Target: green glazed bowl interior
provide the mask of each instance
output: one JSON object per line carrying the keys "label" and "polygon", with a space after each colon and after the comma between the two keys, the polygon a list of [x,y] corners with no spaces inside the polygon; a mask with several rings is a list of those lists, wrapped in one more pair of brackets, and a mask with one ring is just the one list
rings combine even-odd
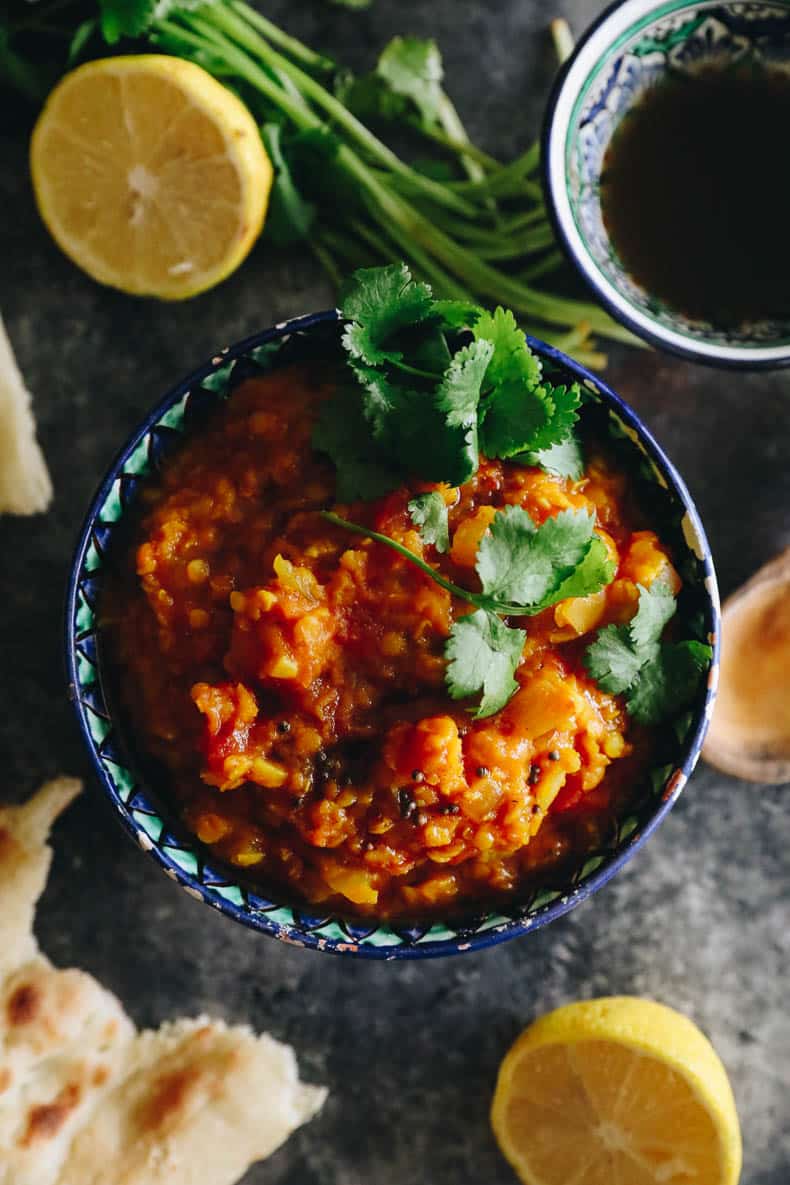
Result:
{"label": "green glazed bowl interior", "polygon": [[[691,319],[669,307],[633,280],[621,264],[605,228],[601,210],[600,181],[605,153],[619,124],[646,92],[668,77],[686,75],[706,65],[767,65],[790,72],[790,0],[777,0],[773,3],[731,3],[641,0],[626,0],[609,8],[584,36],[560,78],[549,106],[544,135],[544,172],[549,207],[561,239],[573,262],[614,317],[650,342],[697,360],[730,367],[756,368],[790,365],[790,322],[758,321],[731,331],[702,320]],[[778,128],[777,152],[784,151]]]}

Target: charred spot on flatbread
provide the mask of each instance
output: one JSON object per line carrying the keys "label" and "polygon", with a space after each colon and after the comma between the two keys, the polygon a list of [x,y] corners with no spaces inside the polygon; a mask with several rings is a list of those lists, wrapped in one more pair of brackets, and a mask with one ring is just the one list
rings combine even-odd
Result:
{"label": "charred spot on flatbread", "polygon": [[34,983],[23,983],[16,988],[9,999],[6,1006],[7,1020],[10,1027],[16,1027],[28,1024],[35,1020],[39,1012],[42,1001],[41,992]]}
{"label": "charred spot on flatbread", "polygon": [[79,1104],[82,1097],[82,1091],[79,1083],[70,1083],[63,1087],[56,1097],[49,1103],[33,1106],[28,1115],[26,1128],[20,1142],[22,1147],[28,1148],[38,1141],[46,1141],[55,1139]]}

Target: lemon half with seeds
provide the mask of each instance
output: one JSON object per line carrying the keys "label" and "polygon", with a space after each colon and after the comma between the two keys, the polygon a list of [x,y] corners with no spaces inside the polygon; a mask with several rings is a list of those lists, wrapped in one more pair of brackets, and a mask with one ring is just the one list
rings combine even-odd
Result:
{"label": "lemon half with seeds", "polygon": [[538,1020],[521,1035],[502,1062],[492,1108],[492,1124],[500,1147],[525,1185],[737,1185],[741,1168],[741,1137],[736,1108],[726,1071],[710,1043],[689,1019],[654,1001],[627,997],[611,997],[571,1004]]}
{"label": "lemon half with seeds", "polygon": [[130,293],[176,300],[195,295],[227,277],[244,259],[262,229],[272,182],[272,168],[251,113],[234,94],[196,64],[165,55],[138,55],[89,62],[64,77],[51,94],[33,132],[30,155],[33,184],[40,214],[60,248],[95,280]]}

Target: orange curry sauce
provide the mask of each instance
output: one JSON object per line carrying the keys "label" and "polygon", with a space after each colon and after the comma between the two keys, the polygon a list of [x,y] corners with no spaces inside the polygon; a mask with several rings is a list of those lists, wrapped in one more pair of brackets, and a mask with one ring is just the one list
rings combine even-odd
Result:
{"label": "orange curry sauce", "polygon": [[[302,900],[351,913],[417,917],[510,896],[536,878],[544,878],[598,842],[625,800],[648,755],[651,735],[630,723],[618,699],[597,689],[580,663],[589,630],[633,616],[640,584],[661,577],[680,583],[656,534],[637,528],[630,482],[588,444],[586,475],[577,483],[512,463],[482,461],[477,477],[459,489],[415,483],[373,503],[340,507],[344,516],[389,534],[466,588],[478,587],[474,566],[477,544],[498,507],[521,504],[538,524],[567,506],[595,510],[598,530],[618,562],[617,578],[605,591],[514,621],[529,632],[514,698],[498,715],[475,722],[468,703],[451,701],[445,689],[443,649],[454,618],[471,610],[390,549],[329,525],[315,511],[333,505],[335,470],[309,447],[312,424],[320,401],[332,395],[326,369],[287,368],[240,385],[227,405],[168,463],[157,485],[151,484],[124,573],[103,605],[125,699],[146,748],[166,764],[187,825],[217,856]],[[406,510],[410,496],[438,487],[448,503],[452,548],[445,557],[424,546]]]}

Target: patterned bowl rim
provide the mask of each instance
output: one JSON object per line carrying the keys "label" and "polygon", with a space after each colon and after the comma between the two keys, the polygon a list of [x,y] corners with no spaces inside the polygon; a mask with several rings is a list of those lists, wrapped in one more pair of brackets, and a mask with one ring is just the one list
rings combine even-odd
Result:
{"label": "patterned bowl rim", "polygon": [[[208,377],[260,346],[341,320],[338,310],[330,310],[286,321],[222,350],[170,390],[134,429],[110,465],[91,502],[80,530],[68,581],[65,611],[65,653],[69,695],[77,716],[78,725],[100,784],[126,832],[188,893],[244,925],[294,945],[356,957],[387,959],[436,957],[482,949],[533,931],[564,915],[604,885],[638,851],[671,809],[697,764],[715,700],[720,650],[720,608],[714,566],[702,523],[683,479],[635,412],[594,373],[550,345],[528,336],[529,345],[543,357],[570,371],[618,417],[632,439],[639,444],[683,511],[683,533],[702,570],[701,581],[705,591],[705,629],[714,649],[706,691],[697,704],[678,759],[656,799],[654,812],[641,827],[631,832],[617,850],[571,890],[536,908],[525,917],[507,917],[491,912],[471,930],[445,930],[448,936],[426,940],[419,928],[398,928],[397,922],[325,920],[312,931],[289,921],[276,920],[253,906],[236,904],[183,868],[133,820],[131,804],[124,801],[106,769],[88,723],[90,706],[82,700],[78,648],[80,629],[77,619],[80,583],[91,572],[85,565],[98,517],[125,463],[162,416]],[[329,921],[339,921],[344,927],[343,938],[329,937],[318,932]],[[384,944],[369,942],[368,938],[385,930],[391,937]],[[312,906],[301,911],[309,917]]]}
{"label": "patterned bowl rim", "polygon": [[[614,0],[584,32],[557,77],[546,108],[541,143],[543,183],[548,213],[559,241],[575,268],[594,291],[597,298],[614,318],[650,344],[690,360],[726,369],[741,370],[765,370],[790,366],[790,343],[771,346],[744,346],[720,344],[673,330],[630,302],[599,266],[591,254],[577,225],[571,203],[566,164],[568,139],[573,123],[577,103],[587,84],[612,52],[641,28],[684,9],[727,8],[728,0]],[[771,0],[773,7],[790,9],[790,0]]]}

